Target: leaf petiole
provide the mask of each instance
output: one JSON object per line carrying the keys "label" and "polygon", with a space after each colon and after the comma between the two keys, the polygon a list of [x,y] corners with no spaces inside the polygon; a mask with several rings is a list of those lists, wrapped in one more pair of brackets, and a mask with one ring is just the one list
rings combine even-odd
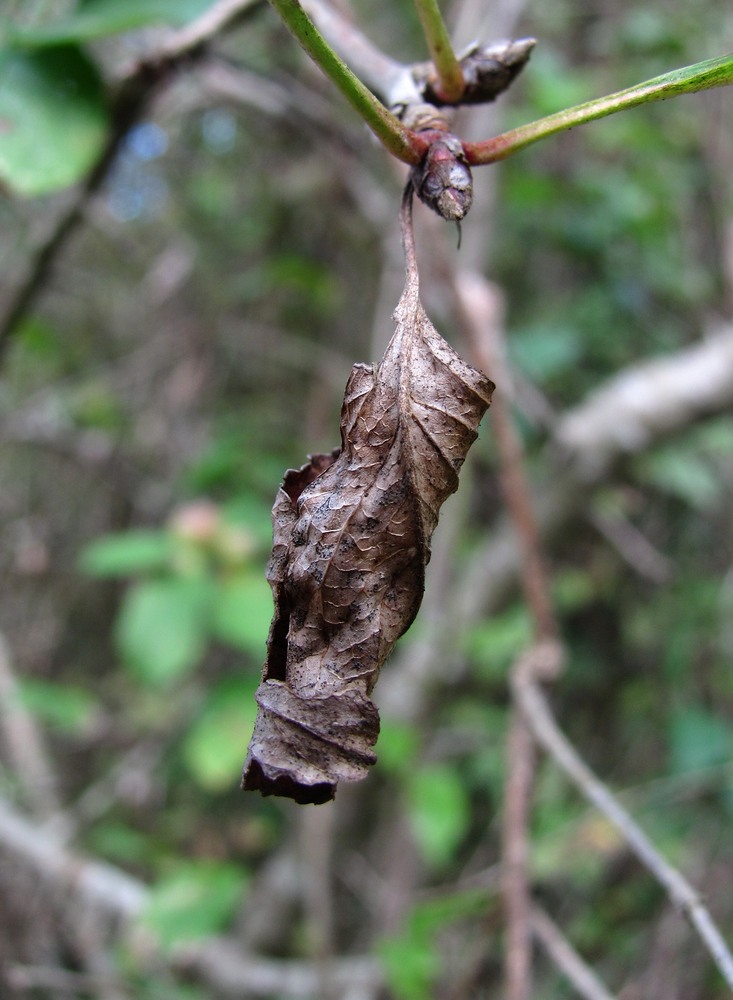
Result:
{"label": "leaf petiole", "polygon": [[724,56],[708,60],[675,70],[621,91],[556,113],[501,134],[489,140],[464,144],[465,155],[471,165],[489,164],[505,158],[537,141],[584,123],[624,110],[648,103],[733,83],[733,52]]}
{"label": "leaf petiole", "polygon": [[438,77],[440,97],[452,105],[459,102],[465,90],[465,81],[460,63],[454,52],[449,34],[436,0],[414,0],[435,69]]}

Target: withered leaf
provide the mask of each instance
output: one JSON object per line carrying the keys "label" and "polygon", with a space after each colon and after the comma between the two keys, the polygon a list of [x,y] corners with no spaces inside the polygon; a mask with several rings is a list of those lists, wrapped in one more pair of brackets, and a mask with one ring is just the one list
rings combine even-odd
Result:
{"label": "withered leaf", "polygon": [[459,471],[489,403],[494,385],[486,376],[462,360],[434,329],[421,306],[411,224],[411,190],[403,201],[403,237],[407,260],[406,286],[395,313],[396,331],[378,367],[355,364],[346,387],[341,416],[341,450],[313,457],[301,470],[287,472],[273,509],[274,542],[267,573],[275,603],[262,682],[257,690],[258,714],[243,773],[242,788],[291,797],[301,803],[323,802],[334,797],[337,782],[362,779],[376,759],[373,749],[379,730],[379,714],[369,697],[381,667],[395,643],[415,619],[422,597],[431,539],[443,501],[457,489]]}

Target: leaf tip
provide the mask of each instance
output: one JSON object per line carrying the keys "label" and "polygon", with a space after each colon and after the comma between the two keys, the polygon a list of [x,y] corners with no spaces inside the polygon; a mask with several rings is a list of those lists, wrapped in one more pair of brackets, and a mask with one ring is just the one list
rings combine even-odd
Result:
{"label": "leaf tip", "polygon": [[271,795],[290,798],[299,804],[322,804],[335,798],[336,785],[329,782],[319,782],[312,784],[305,784],[296,780],[291,774],[284,772],[268,774],[258,760],[249,757],[245,764],[242,776],[241,787],[242,791],[259,791],[264,798]]}

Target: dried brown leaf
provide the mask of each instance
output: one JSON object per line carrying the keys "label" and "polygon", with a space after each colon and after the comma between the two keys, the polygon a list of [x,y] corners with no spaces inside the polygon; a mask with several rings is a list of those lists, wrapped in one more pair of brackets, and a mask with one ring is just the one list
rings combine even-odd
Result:
{"label": "dried brown leaf", "polygon": [[493,385],[487,377],[462,360],[434,329],[421,306],[411,226],[411,195],[403,202],[403,232],[407,261],[407,283],[395,313],[396,331],[378,367],[355,364],[346,387],[341,419],[342,449],[329,455],[315,455],[303,469],[287,472],[273,509],[274,541],[268,572],[275,603],[263,680],[257,691],[258,714],[243,773],[243,788],[288,796],[299,802],[323,802],[333,797],[337,782],[359,780],[376,760],[373,748],[379,732],[379,713],[369,698],[381,667],[395,643],[415,619],[422,597],[431,539],[443,501],[457,489],[459,471],[492,395]]}

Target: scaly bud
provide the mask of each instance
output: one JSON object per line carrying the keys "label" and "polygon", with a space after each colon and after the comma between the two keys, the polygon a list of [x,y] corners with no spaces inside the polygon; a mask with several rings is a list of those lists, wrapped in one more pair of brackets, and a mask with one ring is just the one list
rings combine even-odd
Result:
{"label": "scaly bud", "polygon": [[437,131],[422,162],[412,169],[411,177],[414,190],[422,201],[447,221],[459,222],[464,218],[471,206],[473,193],[471,169],[465,157],[461,141],[451,134]]}

